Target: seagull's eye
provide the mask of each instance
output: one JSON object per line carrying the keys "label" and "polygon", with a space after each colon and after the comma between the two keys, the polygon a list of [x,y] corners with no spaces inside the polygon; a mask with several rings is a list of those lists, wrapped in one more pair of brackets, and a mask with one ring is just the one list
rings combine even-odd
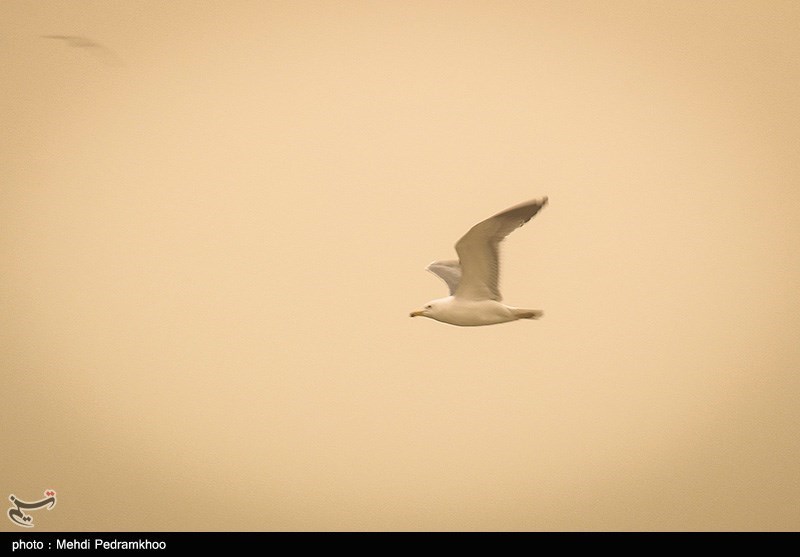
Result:
{"label": "seagull's eye", "polygon": [[424,309],[428,310],[432,309],[432,305],[426,305]]}

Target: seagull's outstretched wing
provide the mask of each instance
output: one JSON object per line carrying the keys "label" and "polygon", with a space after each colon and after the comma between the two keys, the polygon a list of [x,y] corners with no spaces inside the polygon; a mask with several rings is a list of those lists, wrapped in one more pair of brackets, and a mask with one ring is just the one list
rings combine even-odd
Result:
{"label": "seagull's outstretched wing", "polygon": [[461,279],[455,291],[455,296],[462,299],[479,300],[489,299],[498,301],[502,300],[498,285],[499,273],[499,243],[510,233],[530,220],[547,202],[547,196],[541,199],[528,201],[505,210],[475,225],[456,243],[456,250],[460,259]]}
{"label": "seagull's outstretched wing", "polygon": [[454,295],[461,278],[461,268],[458,261],[454,260],[442,260],[438,261],[435,261],[428,265],[426,269],[441,278],[448,286],[450,295]]}

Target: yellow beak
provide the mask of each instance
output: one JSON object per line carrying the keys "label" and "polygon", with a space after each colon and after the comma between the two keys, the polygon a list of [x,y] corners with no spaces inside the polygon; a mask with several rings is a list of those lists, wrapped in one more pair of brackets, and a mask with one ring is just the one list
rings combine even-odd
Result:
{"label": "yellow beak", "polygon": [[418,310],[410,313],[410,317],[415,317],[424,315],[424,311],[422,310]]}

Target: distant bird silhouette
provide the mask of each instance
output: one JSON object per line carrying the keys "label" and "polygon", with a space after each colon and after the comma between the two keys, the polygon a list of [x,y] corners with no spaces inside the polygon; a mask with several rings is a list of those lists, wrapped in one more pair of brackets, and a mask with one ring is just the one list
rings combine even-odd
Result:
{"label": "distant bird silhouette", "polygon": [[79,48],[90,49],[102,59],[104,63],[112,65],[124,65],[122,60],[110,49],[95,41],[85,37],[66,35],[42,35],[41,38],[61,40],[70,47]]}

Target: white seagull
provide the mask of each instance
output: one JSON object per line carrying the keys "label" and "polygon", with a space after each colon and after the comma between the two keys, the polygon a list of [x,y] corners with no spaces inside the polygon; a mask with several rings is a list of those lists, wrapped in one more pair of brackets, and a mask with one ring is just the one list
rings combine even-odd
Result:
{"label": "white seagull", "polygon": [[505,210],[473,226],[455,245],[460,261],[450,260],[433,261],[426,269],[440,277],[447,285],[450,292],[449,296],[428,302],[423,309],[410,313],[411,317],[422,316],[458,326],[478,326],[495,324],[522,319],[537,319],[544,314],[541,310],[524,309],[508,306],[502,303],[498,285],[499,273],[499,243],[509,234],[529,221],[548,201],[547,196],[540,199],[525,202]]}

